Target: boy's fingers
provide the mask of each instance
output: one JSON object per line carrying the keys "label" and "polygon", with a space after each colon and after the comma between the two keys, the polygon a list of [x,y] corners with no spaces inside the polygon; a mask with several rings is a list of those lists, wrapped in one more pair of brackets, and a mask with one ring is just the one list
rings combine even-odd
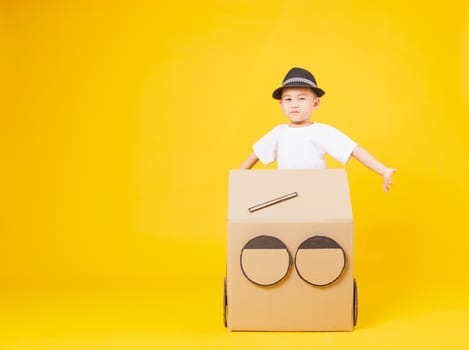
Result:
{"label": "boy's fingers", "polygon": [[392,181],[390,177],[389,178],[385,178],[384,183],[384,187],[383,185],[385,192],[389,192],[390,188],[392,185]]}

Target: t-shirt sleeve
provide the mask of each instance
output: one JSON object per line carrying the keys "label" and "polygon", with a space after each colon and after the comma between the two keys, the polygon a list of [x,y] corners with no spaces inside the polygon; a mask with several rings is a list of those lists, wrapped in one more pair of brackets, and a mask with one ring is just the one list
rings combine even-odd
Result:
{"label": "t-shirt sleeve", "polygon": [[324,129],[324,134],[323,145],[326,152],[331,156],[342,164],[346,164],[350,158],[351,154],[358,144],[349,137],[340,131],[335,128],[331,126],[323,125]]}
{"label": "t-shirt sleeve", "polygon": [[277,152],[278,130],[278,126],[270,131],[255,143],[253,147],[254,152],[260,161],[265,164],[268,164],[272,162],[277,159]]}

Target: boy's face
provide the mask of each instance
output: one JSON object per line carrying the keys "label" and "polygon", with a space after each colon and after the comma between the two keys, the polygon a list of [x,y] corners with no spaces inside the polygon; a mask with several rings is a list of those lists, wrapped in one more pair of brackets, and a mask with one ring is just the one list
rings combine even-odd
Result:
{"label": "boy's face", "polygon": [[292,87],[282,89],[282,96],[280,102],[281,108],[286,117],[290,120],[290,126],[295,127],[299,127],[306,126],[311,124],[310,118],[313,111],[319,107],[320,100],[313,91],[312,89],[305,87]]}

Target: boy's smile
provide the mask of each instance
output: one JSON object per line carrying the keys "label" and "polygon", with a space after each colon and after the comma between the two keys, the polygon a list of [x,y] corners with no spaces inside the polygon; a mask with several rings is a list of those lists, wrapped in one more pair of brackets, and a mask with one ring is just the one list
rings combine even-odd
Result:
{"label": "boy's smile", "polygon": [[284,88],[282,92],[280,103],[282,110],[285,115],[290,121],[290,127],[303,127],[313,124],[310,120],[312,112],[319,107],[320,100],[310,88],[304,87],[292,87],[290,88]]}

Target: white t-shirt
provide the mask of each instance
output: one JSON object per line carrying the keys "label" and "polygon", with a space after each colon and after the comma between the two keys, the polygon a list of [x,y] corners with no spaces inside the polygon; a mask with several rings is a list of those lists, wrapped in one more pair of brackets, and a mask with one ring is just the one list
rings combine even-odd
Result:
{"label": "white t-shirt", "polygon": [[306,127],[294,128],[290,127],[286,124],[279,125],[266,134],[257,142],[253,146],[254,152],[262,163],[268,164],[276,160],[278,169],[322,169],[326,168],[325,155],[327,153],[344,165],[348,160],[357,143],[335,128],[325,124],[315,122],[311,125]]}

